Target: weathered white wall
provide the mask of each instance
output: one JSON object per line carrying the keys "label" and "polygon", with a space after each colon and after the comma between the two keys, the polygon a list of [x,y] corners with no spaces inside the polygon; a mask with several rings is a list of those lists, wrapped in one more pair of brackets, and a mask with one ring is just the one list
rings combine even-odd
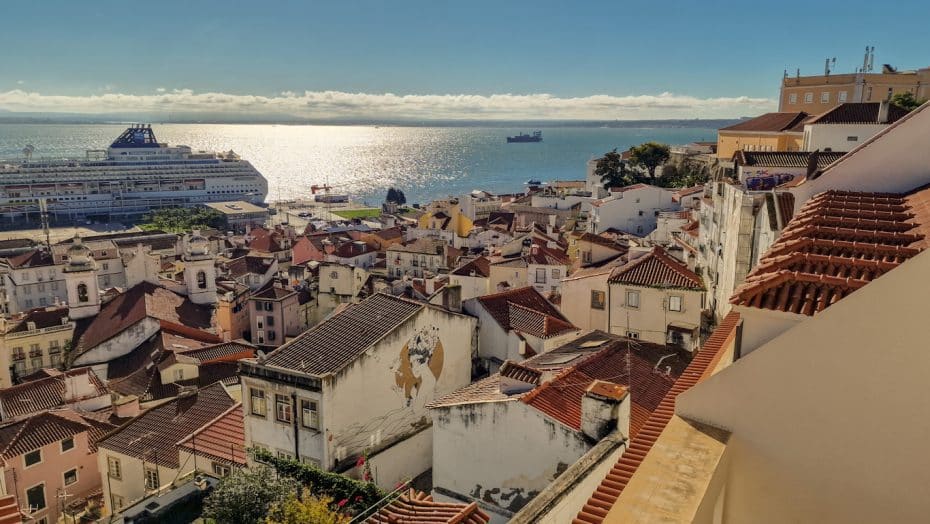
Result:
{"label": "weathered white wall", "polygon": [[[661,344],[666,344],[667,326],[674,322],[684,323],[696,326],[701,326],[702,297],[705,292],[679,289],[664,289],[630,285],[613,282],[610,286],[610,332],[623,336],[628,331],[638,332],[641,340]],[[639,308],[633,308],[626,305],[626,290],[639,291]],[[682,312],[667,310],[668,298],[673,295],[682,297]]]}
{"label": "weathered white wall", "polygon": [[[566,306],[562,311],[571,323],[583,330],[596,329],[608,331],[609,327],[607,322],[608,304],[608,283],[609,271],[605,271],[599,274],[563,280],[562,285],[562,304]],[[605,298],[605,309],[596,309],[591,307],[591,291],[603,291]]]}
{"label": "weathered white wall", "polygon": [[490,286],[490,280],[488,277],[476,276],[467,276],[450,274],[450,284],[460,286],[462,294],[461,299],[465,300],[489,294],[492,292]]}
{"label": "weathered white wall", "polygon": [[[158,320],[146,316],[143,320],[133,325],[106,341],[76,358],[73,365],[75,367],[108,362],[129,353],[154,335],[160,330],[160,324]],[[106,379],[105,373],[100,379]]]}
{"label": "weathered white wall", "polygon": [[[112,499],[111,494],[122,497],[125,501],[124,509],[147,495],[144,475],[145,469],[157,469],[159,473],[159,481],[162,487],[168,485],[177,477],[193,471],[193,461],[182,463],[180,469],[173,469],[155,465],[150,461],[144,464],[141,460],[113,451],[100,447],[97,454],[97,461],[103,487],[105,508],[104,515],[112,514],[113,509],[111,505]],[[109,455],[120,459],[122,473],[121,479],[109,478],[108,461]]]}
{"label": "weathered white wall", "polygon": [[433,485],[469,498],[479,499],[496,505],[509,512],[517,511],[569,466],[581,457],[590,447],[579,434],[520,401],[480,403],[432,409],[434,439],[433,448]]}
{"label": "weathered white wall", "polygon": [[661,188],[649,186],[616,193],[596,203],[591,210],[591,217],[588,222],[588,231],[594,233],[602,232],[610,228],[614,228],[640,235],[646,235],[656,228],[656,211],[669,211],[680,210],[680,205],[672,200],[674,192]]}
{"label": "weathered white wall", "polygon": [[[828,150],[842,152],[850,151],[888,126],[887,124],[817,124],[817,125],[804,125],[804,143],[803,147],[804,151]],[[854,136],[855,140],[848,140]]]}

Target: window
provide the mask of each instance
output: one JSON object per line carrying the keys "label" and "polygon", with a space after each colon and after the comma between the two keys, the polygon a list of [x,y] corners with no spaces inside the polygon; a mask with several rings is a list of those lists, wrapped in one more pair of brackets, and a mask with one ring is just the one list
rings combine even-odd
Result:
{"label": "window", "polygon": [[49,354],[55,354],[60,352],[60,344],[58,340],[53,340],[49,342]]}
{"label": "window", "polygon": [[33,451],[29,452],[24,455],[24,463],[27,468],[34,465],[38,464],[42,462],[41,448]]}
{"label": "window", "polygon": [[215,474],[220,477],[224,477],[229,476],[230,472],[230,467],[213,461],[212,465],[212,469]]}
{"label": "window", "polygon": [[830,99],[830,93],[828,92],[822,92],[821,95],[821,103],[829,103]]}
{"label": "window", "polygon": [[309,400],[303,399],[301,401],[301,423],[304,428],[317,429],[319,428],[318,408],[317,402]]}
{"label": "window", "polygon": [[546,270],[543,268],[537,268],[536,271],[535,282],[538,283],[545,283],[546,281]]}
{"label": "window", "polygon": [[281,459],[292,459],[293,455],[287,452],[283,451],[276,451],[276,456]]}
{"label": "window", "polygon": [[264,331],[258,331],[257,334],[257,343],[262,344],[263,344],[265,340],[264,335]]}
{"label": "window", "polygon": [[640,337],[639,332],[633,331],[627,331],[626,333],[626,337],[632,339],[637,339],[637,341]]}
{"label": "window", "polygon": [[274,326],[274,317],[270,315],[266,317],[266,325],[270,327],[273,326]]}
{"label": "window", "polygon": [[72,469],[65,472],[63,476],[64,485],[68,486],[77,482],[78,478],[77,469]]}
{"label": "window", "polygon": [[206,273],[203,271],[198,271],[196,276],[197,280],[197,285],[199,289],[207,289],[207,282]]}
{"label": "window", "polygon": [[606,293],[603,291],[591,290],[591,308],[601,310],[605,309],[606,303]]}
{"label": "window", "polygon": [[261,302],[256,301],[255,304],[255,310],[258,311],[262,311],[262,306]]}
{"label": "window", "polygon": [[275,341],[276,337],[276,334],[274,330],[268,330],[267,333],[267,339],[270,343],[271,342]]}
{"label": "window", "polygon": [[183,369],[176,369],[174,372],[174,378],[175,382],[184,380],[184,374]]}
{"label": "window", "polygon": [[273,311],[273,303],[271,302],[265,302],[264,306],[264,310],[267,311]]}
{"label": "window", "polygon": [[280,422],[289,423],[292,421],[291,402],[287,396],[283,395],[275,395],[275,413],[276,420]]}
{"label": "window", "polygon": [[552,279],[556,280],[560,279],[560,270],[558,269],[552,269],[551,271],[551,275]]}
{"label": "window", "polygon": [[73,437],[69,437],[64,439],[60,441],[61,445],[61,452],[64,453],[71,450],[75,447],[75,443]]}
{"label": "window", "polygon": [[250,388],[250,399],[251,413],[254,415],[264,417],[266,416],[266,402],[264,390],[254,388]]}
{"label": "window", "polygon": [[790,95],[789,93],[788,103],[791,104],[796,104],[797,102],[797,94],[795,93],[791,93]]}
{"label": "window", "polygon": [[109,268],[108,263],[104,262],[103,264],[102,262],[102,270],[107,271]]}
{"label": "window", "polygon": [[812,92],[808,92],[804,94],[804,102],[808,104],[812,103],[813,101],[813,94]]}
{"label": "window", "polygon": [[153,468],[145,468],[145,490],[154,490],[158,489],[160,485],[159,480],[159,473],[157,469]]}
{"label": "window", "polygon": [[82,283],[77,285],[78,302],[89,302],[88,293],[88,288],[86,284]]}
{"label": "window", "polygon": [[115,457],[108,457],[108,473],[111,478],[118,479],[122,479],[121,472],[121,463],[119,459]]}
{"label": "window", "polygon": [[111,495],[112,499],[112,505],[115,510],[121,510],[125,505],[125,501],[123,497],[116,495]]}
{"label": "window", "polygon": [[27,503],[32,510],[36,511],[44,509],[46,507],[45,488],[45,484],[40,484],[26,490]]}
{"label": "window", "polygon": [[639,301],[640,297],[638,291],[628,290],[626,292],[626,303],[627,307],[634,308],[639,308],[640,303]]}
{"label": "window", "polygon": [[39,354],[39,355],[32,358],[31,359],[31,366],[33,369],[37,369],[42,368],[43,364],[43,360],[41,356],[41,354]]}
{"label": "window", "polygon": [[841,103],[845,103],[847,100],[847,92],[845,91],[840,91],[838,94],[838,102]]}
{"label": "window", "polygon": [[855,142],[858,141],[858,136],[847,136],[847,141],[851,142]]}
{"label": "window", "polygon": [[669,296],[668,305],[669,311],[682,312],[682,296],[673,295]]}
{"label": "window", "polygon": [[339,276],[337,271],[332,271],[330,275],[330,278],[334,280],[339,278],[337,277]]}
{"label": "window", "polygon": [[644,215],[644,211],[643,210],[639,210],[638,212],[638,216],[642,216]]}

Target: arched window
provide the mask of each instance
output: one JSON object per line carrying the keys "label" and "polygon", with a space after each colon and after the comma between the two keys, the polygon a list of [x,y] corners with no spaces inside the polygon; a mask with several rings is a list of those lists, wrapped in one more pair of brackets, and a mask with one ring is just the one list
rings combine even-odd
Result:
{"label": "arched window", "polygon": [[78,302],[89,302],[88,293],[88,288],[86,284],[80,283],[77,287]]}
{"label": "arched window", "polygon": [[204,271],[199,271],[197,274],[197,284],[199,289],[206,289],[207,287],[207,280],[206,275]]}

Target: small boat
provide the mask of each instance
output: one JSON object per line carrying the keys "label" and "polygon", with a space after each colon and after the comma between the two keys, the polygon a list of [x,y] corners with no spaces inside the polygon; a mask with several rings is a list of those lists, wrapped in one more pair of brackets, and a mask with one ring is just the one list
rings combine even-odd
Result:
{"label": "small boat", "polygon": [[529,179],[526,183],[526,185],[531,186],[538,186],[543,185],[541,181],[537,179]]}
{"label": "small boat", "polygon": [[542,142],[542,135],[541,131],[537,130],[532,135],[521,133],[515,136],[507,137],[507,143],[523,143]]}

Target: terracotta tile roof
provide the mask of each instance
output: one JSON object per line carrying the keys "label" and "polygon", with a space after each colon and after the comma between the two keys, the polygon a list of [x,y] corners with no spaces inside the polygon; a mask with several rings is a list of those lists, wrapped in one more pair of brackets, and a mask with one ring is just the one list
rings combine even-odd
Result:
{"label": "terracotta tile roof", "polygon": [[862,102],[858,103],[843,103],[824,113],[809,120],[806,124],[889,124],[895,122],[909,113],[909,111],[893,104],[889,104],[886,120],[882,122],[879,121],[879,113],[882,102]]}
{"label": "terracotta tile roof", "polygon": [[318,376],[337,372],[356,358],[378,340],[394,330],[424,308],[423,304],[409,300],[378,293],[358,304],[354,304],[273,351],[266,357],[265,365],[291,369]]}
{"label": "terracotta tile roof", "polygon": [[760,116],[726,127],[720,129],[721,132],[777,132],[786,131],[794,127],[800,122],[809,116],[807,112],[774,112],[764,114]]}
{"label": "terracotta tile roof", "polygon": [[490,277],[490,262],[487,257],[481,256],[463,265],[451,272],[452,275],[467,276],[472,276],[471,273],[474,272],[474,276],[486,277]]}
{"label": "terracotta tile roof", "polygon": [[811,155],[816,155],[817,169],[824,169],[847,153],[830,151],[822,152],[781,151],[769,152],[754,152],[738,150],[734,154],[733,160],[738,165],[760,167],[808,168]]}
{"label": "terracotta tile roof", "polygon": [[724,319],[695,356],[691,362],[646,421],[637,435],[629,441],[627,449],[593,493],[574,520],[572,524],[601,524],[644,459],[674,415],[675,401],[680,393],[689,389],[710,374],[722,355],[722,351],[734,337],[740,314],[731,311]]}
{"label": "terracotta tile roof", "polygon": [[410,489],[407,493],[400,495],[364,521],[367,524],[439,524],[443,523],[452,524],[485,524],[490,521],[490,517],[478,507],[476,502],[466,503],[441,503],[433,501],[432,497],[424,493]]}
{"label": "terracotta tile roof", "polygon": [[[550,381],[526,394],[521,400],[552,418],[577,431],[581,430],[581,402],[586,390],[597,380],[618,384],[628,387],[632,403],[631,407],[630,436],[635,437],[650,415],[658,406],[688,363],[685,357],[667,346],[637,341],[633,342],[617,337],[591,357],[561,373]],[[669,355],[673,357],[662,359],[662,368],[672,368],[668,376],[661,370],[655,370],[659,360]]]}
{"label": "terracotta tile roof", "polygon": [[575,240],[579,242],[587,242],[595,244],[619,251],[626,252],[627,248],[619,244],[613,239],[586,232],[578,234],[575,234]]}
{"label": "terracotta tile roof", "polygon": [[212,307],[194,304],[186,298],[167,289],[147,282],[143,282],[133,287],[102,306],[100,313],[87,321],[79,323],[75,333],[74,356],[79,356],[119,334],[147,317],[155,318],[164,326],[174,326],[213,331],[215,327]]}
{"label": "terracotta tile roof", "polygon": [[532,286],[526,287],[478,297],[477,300],[505,331],[516,330],[544,338],[576,329],[561,312]]}
{"label": "terracotta tile roof", "polygon": [[[45,375],[34,380],[0,390],[0,411],[5,419],[15,418],[62,406],[82,400],[104,396],[108,394],[107,389],[90,367],[82,367],[63,372],[49,370]],[[81,387],[83,378],[89,381],[90,388],[85,395],[74,398],[68,395],[74,391],[68,391],[66,384],[76,387]]]}
{"label": "terracotta tile roof", "polygon": [[6,333],[15,333],[28,331],[28,322],[34,322],[36,329],[39,329],[63,325],[63,320],[68,317],[68,307],[58,307],[56,308],[41,308],[28,311],[21,318],[16,321],[17,323],[7,329]]}
{"label": "terracotta tile roof", "polygon": [[46,266],[53,265],[53,257],[46,251],[37,249],[6,258],[10,267],[15,269],[33,267]]}
{"label": "terracotta tile roof", "polygon": [[0,497],[0,524],[20,524],[23,520],[23,516],[16,502],[16,499],[14,495],[4,495]]}
{"label": "terracotta tile roof", "polygon": [[828,191],[809,200],[792,220],[731,298],[733,304],[808,315],[814,315],[917,254],[927,246],[927,233],[930,228],[930,189],[924,188],[907,195]]}
{"label": "terracotta tile roof", "polygon": [[236,341],[232,341],[185,351],[183,354],[196,358],[202,363],[206,363],[224,361],[236,361],[243,358],[253,358],[255,355],[256,348],[248,343]]}
{"label": "terracotta tile roof", "polygon": [[422,254],[443,255],[445,251],[446,243],[437,239],[426,237],[422,237],[406,244],[394,244],[388,247],[386,251],[391,252],[402,252]]}
{"label": "terracotta tile roof", "polygon": [[531,384],[538,384],[542,374],[540,370],[526,366],[520,364],[510,360],[506,360],[500,368],[499,372],[500,376],[509,378]]}
{"label": "terracotta tile roof", "polygon": [[399,226],[394,227],[386,228],[381,230],[374,233],[374,235],[382,239],[387,240],[391,240],[403,237],[403,228]]}
{"label": "terracotta tile roof", "polygon": [[663,249],[657,246],[647,253],[621,266],[614,269],[608,280],[613,283],[620,283],[650,287],[663,287],[683,289],[703,290],[704,286],[701,277],[673,258]]}
{"label": "terracotta tile roof", "polygon": [[278,286],[272,285],[272,281],[268,283],[271,285],[267,285],[262,289],[253,294],[250,298],[278,300],[288,297],[296,293],[295,291],[282,288]]}
{"label": "terracotta tile roof", "polygon": [[187,437],[180,441],[179,447],[197,454],[203,456],[232,465],[246,466],[245,438],[243,410],[242,403],[238,403]]}
{"label": "terracotta tile roof", "polygon": [[691,195],[703,192],[705,186],[701,185],[686,188],[682,188],[675,192],[672,197],[673,202],[680,202],[682,198]]}
{"label": "terracotta tile roof", "polygon": [[228,261],[224,265],[226,271],[234,278],[240,277],[251,274],[263,275],[267,273],[273,264],[272,259],[267,257],[249,255],[245,255]]}
{"label": "terracotta tile roof", "polygon": [[98,447],[114,451],[173,469],[180,467],[177,443],[192,433],[231,408],[235,403],[221,383],[215,383],[207,387],[152,408],[132,420],[99,442]]}

